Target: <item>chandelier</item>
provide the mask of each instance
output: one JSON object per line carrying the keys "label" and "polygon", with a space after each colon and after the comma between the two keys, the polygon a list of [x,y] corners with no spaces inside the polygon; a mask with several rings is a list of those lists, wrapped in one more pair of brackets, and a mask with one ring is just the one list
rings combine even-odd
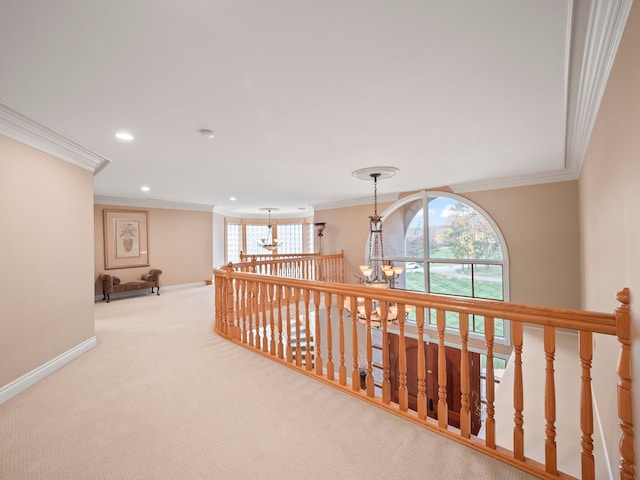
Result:
{"label": "chandelier", "polygon": [[[385,320],[379,300],[372,300],[371,310],[369,316],[366,315],[365,299],[358,296],[355,316],[361,324],[366,324],[368,319],[372,327],[381,327],[383,323],[398,325],[398,307],[396,303],[389,303],[388,305]],[[412,311],[413,307],[405,304],[405,318]],[[351,313],[348,305],[347,310]]]}
{"label": "chandelier", "polygon": [[268,211],[268,225],[267,223],[268,230],[266,238],[262,238],[257,241],[258,245],[271,252],[277,249],[282,242],[282,241],[272,237],[272,226],[270,217],[271,211],[277,211],[277,208],[261,208],[260,210],[264,211],[264,210]]}
{"label": "chandelier", "polygon": [[374,183],[374,214],[369,217],[370,229],[367,264],[360,265],[360,269],[364,278],[362,282],[368,285],[378,288],[393,288],[396,279],[403,273],[403,266],[395,266],[390,262],[385,261],[384,254],[382,231],[382,217],[378,215],[377,194],[377,182],[379,178],[388,178],[394,175],[399,170],[393,167],[373,167],[354,171],[353,175],[361,179],[369,180],[372,179]]}

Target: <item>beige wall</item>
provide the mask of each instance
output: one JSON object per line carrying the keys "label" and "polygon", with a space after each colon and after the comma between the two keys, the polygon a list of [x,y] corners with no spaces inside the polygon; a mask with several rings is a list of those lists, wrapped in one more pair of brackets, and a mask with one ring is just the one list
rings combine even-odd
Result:
{"label": "beige wall", "polygon": [[[463,195],[487,211],[500,227],[507,243],[510,259],[510,294],[512,302],[565,308],[578,308],[580,301],[580,274],[577,182],[564,182],[550,184],[467,193]],[[366,205],[316,211],[314,222],[327,222],[322,250],[326,253],[338,253],[342,247],[345,251],[346,269],[346,280],[352,283],[360,263],[364,261],[368,230],[368,216],[372,214],[372,205]],[[379,211],[383,212],[390,204],[379,205]]]}
{"label": "beige wall", "polygon": [[[320,210],[315,211],[314,222],[327,222],[322,241],[322,248],[323,254],[334,254],[344,250],[345,258],[345,283],[356,283],[355,275],[360,274],[359,265],[366,262],[365,254],[368,239],[369,225],[368,216],[373,215],[373,204],[349,207]],[[389,203],[378,203],[379,212],[383,212]]]}
{"label": "beige wall", "polygon": [[[634,407],[636,431],[636,463],[640,455],[640,436],[637,432],[640,415],[640,304],[637,300],[640,296],[640,91],[640,4],[634,2],[613,67],[580,176],[580,214],[582,245],[583,293],[583,309],[611,312],[616,306],[615,293],[623,287],[631,288],[633,360],[634,365],[633,380],[635,390]],[[615,363],[619,348],[616,341],[600,337],[596,339],[596,353],[594,357],[594,392],[606,425],[616,425],[615,373],[609,368]],[[606,431],[607,445],[612,459],[618,459],[617,446],[620,431],[616,428]]]}
{"label": "beige wall", "polygon": [[562,182],[539,185],[483,191],[462,194],[483,208],[496,222],[504,235],[510,258],[510,302],[564,308],[580,308],[580,257],[579,252],[580,238],[578,219],[578,182]]}
{"label": "beige wall", "polygon": [[131,207],[118,207],[102,205],[94,205],[94,278],[96,294],[101,294],[102,290],[97,279],[100,273],[106,271],[104,267],[104,243],[103,210],[135,210],[148,212],[149,248],[150,267],[141,267],[121,269],[110,269],[109,272],[119,277],[123,282],[140,279],[142,273],[148,272],[150,268],[160,268],[163,272],[159,282],[161,286],[179,285],[205,281],[212,279],[213,253],[212,243],[213,229],[213,214],[209,212]]}
{"label": "beige wall", "polygon": [[93,224],[92,204],[93,194],[93,177],[92,173],[0,135],[0,213],[2,236],[0,254],[0,373],[0,387],[5,385],[86,341],[94,336],[93,270],[92,266],[93,246],[91,241]]}

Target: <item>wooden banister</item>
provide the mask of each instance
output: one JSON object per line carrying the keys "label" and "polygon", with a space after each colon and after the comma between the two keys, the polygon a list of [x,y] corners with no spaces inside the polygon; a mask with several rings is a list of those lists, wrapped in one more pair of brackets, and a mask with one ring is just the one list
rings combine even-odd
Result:
{"label": "wooden banister", "polygon": [[[340,256],[315,256],[256,261],[215,269],[215,330],[224,337],[378,406],[541,478],[595,478],[597,460],[594,456],[592,379],[593,333],[616,335],[621,346],[618,364],[610,368],[618,374],[618,413],[621,431],[620,450],[620,479],[635,479],[634,431],[632,409],[630,308],[628,288],[617,295],[620,304],[613,314],[552,308],[384,289],[317,280],[318,271],[325,278],[341,278],[334,262],[340,262]],[[576,329],[579,343],[580,376],[575,380],[580,386],[574,399],[562,398],[580,408],[578,443],[581,453],[581,471],[573,477],[564,472],[556,443],[556,333],[558,329]],[[527,392],[543,396],[544,444],[536,446],[544,452],[544,458],[537,461],[528,456],[525,443],[525,411],[529,418],[536,418],[524,406],[525,388],[523,369],[523,351],[531,348],[523,333],[524,325],[542,326],[544,365],[527,367],[544,369],[544,392]],[[510,321],[512,353],[510,363],[513,373],[513,392],[496,389],[494,359],[496,344],[496,321]],[[480,343],[486,357],[483,430],[480,437],[476,436],[472,418],[478,408],[472,404],[471,358]],[[510,448],[500,445],[496,433],[496,418],[501,404],[496,395],[513,394],[513,444]],[[453,334],[446,324],[451,317],[459,321],[458,351],[459,372],[449,369],[447,351]],[[376,338],[376,356],[374,360],[372,315],[376,311],[384,320],[391,311],[398,312],[394,325],[382,324]],[[469,333],[469,318],[484,319],[484,334]],[[437,363],[437,371],[425,376],[431,356]],[[457,396],[450,396],[451,381],[460,384]],[[347,361],[347,337],[351,331],[351,360]],[[365,388],[361,390],[360,377],[363,368],[366,372]],[[393,365],[390,361],[392,342],[396,351]],[[253,272],[276,272],[286,277],[262,274]],[[429,388],[435,388],[435,398],[428,398]],[[504,412],[501,422],[511,418],[511,412]],[[429,323],[431,312],[435,312],[435,326]],[[334,351],[339,351],[339,362],[334,364]],[[415,318],[407,318],[406,311],[414,312]],[[374,371],[381,372],[381,376],[374,378]],[[365,315],[358,319],[359,308]],[[459,426],[450,424],[458,418]]]}

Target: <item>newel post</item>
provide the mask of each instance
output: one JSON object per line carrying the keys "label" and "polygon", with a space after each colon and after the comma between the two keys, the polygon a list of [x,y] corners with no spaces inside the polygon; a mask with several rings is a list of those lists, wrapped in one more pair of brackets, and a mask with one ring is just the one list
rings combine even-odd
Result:
{"label": "newel post", "polygon": [[620,448],[620,480],[635,479],[634,436],[632,410],[631,343],[630,335],[631,319],[629,302],[630,298],[629,289],[625,288],[617,293],[616,298],[620,304],[615,312],[617,336],[621,346],[617,370],[619,378],[617,390],[619,424],[621,429]]}

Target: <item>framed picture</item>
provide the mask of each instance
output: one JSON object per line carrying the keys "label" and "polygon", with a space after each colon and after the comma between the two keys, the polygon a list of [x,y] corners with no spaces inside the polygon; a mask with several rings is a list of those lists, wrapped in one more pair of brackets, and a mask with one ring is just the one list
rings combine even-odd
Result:
{"label": "framed picture", "polygon": [[105,269],[127,268],[149,266],[148,235],[148,212],[144,211],[110,210],[104,209],[104,235]]}

